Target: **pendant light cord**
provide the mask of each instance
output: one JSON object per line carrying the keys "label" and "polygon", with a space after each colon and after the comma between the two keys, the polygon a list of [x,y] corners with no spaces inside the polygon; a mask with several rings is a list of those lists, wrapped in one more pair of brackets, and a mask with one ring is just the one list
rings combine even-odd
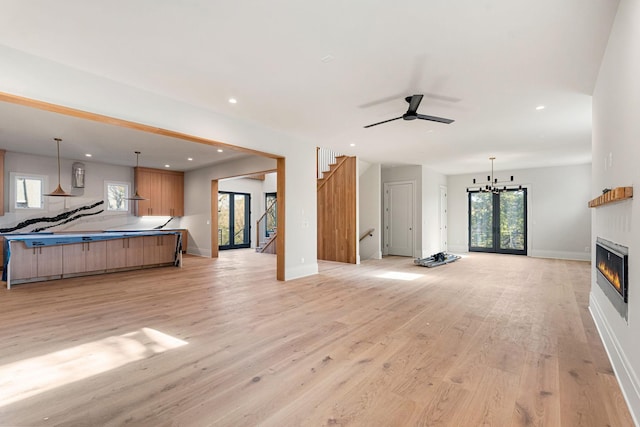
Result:
{"label": "pendant light cord", "polygon": [[61,178],[61,166],[60,159],[59,144],[61,140],[60,138],[53,138],[56,140],[57,144],[57,153],[58,171],[58,183],[60,186]]}

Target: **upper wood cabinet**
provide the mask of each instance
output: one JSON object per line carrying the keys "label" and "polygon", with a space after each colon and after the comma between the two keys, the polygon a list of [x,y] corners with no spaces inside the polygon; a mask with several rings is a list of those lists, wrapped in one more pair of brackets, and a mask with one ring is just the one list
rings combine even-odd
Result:
{"label": "upper wood cabinet", "polygon": [[138,167],[135,170],[135,178],[136,188],[139,195],[148,199],[135,202],[137,205],[136,216],[184,216],[184,173],[180,172]]}
{"label": "upper wood cabinet", "polygon": [[4,182],[4,160],[5,150],[0,149],[0,216],[3,216],[5,212],[4,207],[4,187],[5,189]]}

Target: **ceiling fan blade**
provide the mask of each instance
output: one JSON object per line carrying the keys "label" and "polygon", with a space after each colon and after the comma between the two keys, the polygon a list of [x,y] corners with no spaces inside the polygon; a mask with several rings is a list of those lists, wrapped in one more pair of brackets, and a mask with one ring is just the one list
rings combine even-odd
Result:
{"label": "ceiling fan blade", "polygon": [[423,97],[423,95],[419,94],[420,95],[415,95],[406,98],[407,102],[409,102],[409,107],[407,111],[407,114],[416,114],[419,106]]}
{"label": "ceiling fan blade", "polygon": [[395,118],[383,121],[368,125],[364,126],[364,128],[368,128],[382,124],[400,119],[404,118],[401,116]]}
{"label": "ceiling fan blade", "polygon": [[442,123],[449,124],[454,122],[454,120],[450,119],[433,116],[420,114],[417,114],[417,118],[420,119],[438,122]]}

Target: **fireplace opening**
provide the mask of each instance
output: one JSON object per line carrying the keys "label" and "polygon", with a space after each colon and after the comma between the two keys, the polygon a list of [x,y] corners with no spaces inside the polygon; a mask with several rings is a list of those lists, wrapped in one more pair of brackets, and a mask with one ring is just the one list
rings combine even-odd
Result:
{"label": "fireplace opening", "polygon": [[628,300],[628,248],[604,239],[598,238],[596,242],[596,258],[597,282],[601,285],[608,286],[615,291],[618,297],[626,304]]}

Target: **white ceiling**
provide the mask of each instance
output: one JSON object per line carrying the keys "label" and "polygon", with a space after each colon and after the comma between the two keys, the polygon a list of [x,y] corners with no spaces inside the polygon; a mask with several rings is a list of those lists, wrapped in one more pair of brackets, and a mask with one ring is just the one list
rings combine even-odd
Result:
{"label": "white ceiling", "polygon": [[46,156],[56,156],[56,144],[53,137],[61,137],[60,154],[61,158],[127,166],[136,166],[136,151],[140,151],[139,166],[155,168],[164,168],[168,163],[170,170],[185,171],[224,162],[248,155],[224,147],[222,152],[218,152],[218,147],[197,143],[118,126],[96,122],[19,105],[4,102],[0,102],[0,148],[10,151]]}
{"label": "white ceiling", "polygon": [[[302,137],[313,143],[384,164],[422,164],[446,174],[483,171],[490,167],[488,156],[496,155],[496,170],[590,162],[591,158],[591,95],[618,3],[614,0],[406,0],[400,3],[378,0],[273,1],[152,0],[93,2],[81,0],[4,0],[0,20],[0,44],[149,91]],[[419,113],[456,119],[453,124],[399,120],[364,130],[364,125],[399,116],[407,110],[405,95],[425,94]],[[227,102],[231,96],[239,99],[235,106]],[[146,158],[149,147],[139,142]],[[0,129],[7,126],[3,110]]]}

